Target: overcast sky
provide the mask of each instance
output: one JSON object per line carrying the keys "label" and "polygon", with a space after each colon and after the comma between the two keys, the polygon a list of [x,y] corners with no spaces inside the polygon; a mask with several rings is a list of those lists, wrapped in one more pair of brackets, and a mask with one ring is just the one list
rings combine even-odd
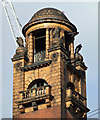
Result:
{"label": "overcast sky", "polygon": [[[84,58],[84,62],[85,62],[88,69],[86,73],[87,81],[87,104],[91,111],[98,108],[98,3],[94,2],[60,2],[62,3],[56,2],[48,2],[50,3],[42,2],[36,2],[38,3],[32,2],[13,2],[14,5],[16,13],[20,21],[23,26],[28,22],[34,13],[40,9],[48,7],[53,7],[60,10],[64,12],[64,13],[71,22],[77,27],[79,33],[80,34],[75,37],[75,46],[76,46],[81,43],[83,47],[82,46],[81,54],[82,54]],[[16,46],[11,33],[5,14],[3,8],[2,11],[2,15],[1,13],[2,21],[2,42],[2,89],[2,117],[11,117],[12,115],[12,109],[13,83],[13,64],[11,60],[15,52],[16,48]],[[97,115],[96,115],[92,117],[97,117]],[[1,10],[1,6],[0,8]]]}

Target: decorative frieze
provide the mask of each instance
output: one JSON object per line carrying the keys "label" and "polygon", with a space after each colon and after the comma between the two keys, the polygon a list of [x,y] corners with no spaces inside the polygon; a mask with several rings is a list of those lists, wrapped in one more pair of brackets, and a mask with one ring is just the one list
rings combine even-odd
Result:
{"label": "decorative frieze", "polygon": [[22,72],[23,71],[25,70],[25,71],[34,69],[43,67],[44,65],[44,67],[50,65],[52,61],[50,60],[46,61],[44,61],[36,62],[30,65],[26,65],[26,66],[21,68]]}

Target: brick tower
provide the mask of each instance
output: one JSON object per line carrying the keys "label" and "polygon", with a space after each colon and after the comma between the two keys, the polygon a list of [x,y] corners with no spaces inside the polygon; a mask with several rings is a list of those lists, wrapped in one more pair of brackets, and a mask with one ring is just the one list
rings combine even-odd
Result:
{"label": "brick tower", "polygon": [[86,81],[85,72],[87,68],[84,63],[82,55],[79,52],[81,48],[81,44],[76,47],[74,52],[74,37],[78,34],[77,29],[67,18],[62,12],[56,9],[52,8],[44,8],[35,13],[31,19],[23,28],[23,33],[25,37],[25,45],[24,47],[22,38],[18,38],[17,42],[19,46],[17,49],[15,54],[12,59],[13,63],[13,117],[16,118],[73,118],[73,120],[78,118],[82,118],[86,119],[88,115],[86,115],[89,110],[87,107],[86,96]]}

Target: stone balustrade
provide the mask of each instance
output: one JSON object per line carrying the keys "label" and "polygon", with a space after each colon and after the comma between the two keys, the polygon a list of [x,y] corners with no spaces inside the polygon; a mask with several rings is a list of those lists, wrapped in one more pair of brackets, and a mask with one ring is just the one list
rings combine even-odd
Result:
{"label": "stone balustrade", "polygon": [[[82,105],[87,106],[85,105],[86,103],[86,97],[85,99],[82,95],[75,91],[69,88],[69,89],[66,90],[66,102],[67,102],[71,103],[69,102],[70,100],[72,104],[73,99],[76,103],[84,104]],[[68,103],[67,106],[70,106]]]}
{"label": "stone balustrade", "polygon": [[28,90],[19,92],[20,94],[20,98],[23,100],[34,97],[40,97],[44,95],[50,95],[50,86],[48,84],[47,86],[43,86],[35,88],[29,89]]}
{"label": "stone balustrade", "polygon": [[43,61],[45,58],[45,51],[41,51],[39,52],[34,54],[34,62]]}

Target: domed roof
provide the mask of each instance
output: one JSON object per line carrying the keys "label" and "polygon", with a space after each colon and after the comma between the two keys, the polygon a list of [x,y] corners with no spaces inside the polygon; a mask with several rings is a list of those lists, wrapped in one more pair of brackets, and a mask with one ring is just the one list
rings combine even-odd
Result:
{"label": "domed roof", "polygon": [[64,13],[59,10],[58,10],[54,8],[44,8],[38,11],[34,14],[29,22],[23,27],[22,32],[24,36],[26,32],[31,26],[38,24],[48,22],[55,22],[66,25],[66,26],[70,27],[70,28],[73,32],[77,31],[77,29],[67,18],[64,14]]}
{"label": "domed roof", "polygon": [[43,9],[42,9],[35,13],[31,19],[30,22],[33,21],[41,19],[51,18],[56,19],[65,20],[69,22],[69,21],[65,15],[60,11],[54,8],[45,8]]}

